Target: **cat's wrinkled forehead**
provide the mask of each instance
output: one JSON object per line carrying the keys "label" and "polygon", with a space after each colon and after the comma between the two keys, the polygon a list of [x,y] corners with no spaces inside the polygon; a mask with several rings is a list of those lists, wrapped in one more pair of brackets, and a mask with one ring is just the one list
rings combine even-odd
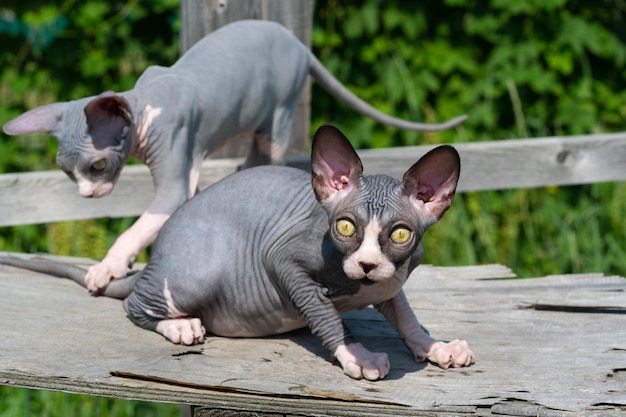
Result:
{"label": "cat's wrinkled forehead", "polygon": [[59,144],[65,147],[74,147],[79,146],[81,142],[84,142],[87,136],[87,124],[84,112],[84,108],[88,101],[81,99],[69,103],[68,109],[64,112],[62,121],[58,124],[58,128],[55,132],[55,135],[59,141]]}
{"label": "cat's wrinkled forehead", "polygon": [[381,174],[377,175],[362,176],[358,194],[353,202],[356,206],[357,210],[368,217],[376,216],[380,218],[383,214],[390,206],[397,210],[397,206],[402,195],[402,181],[386,175]]}

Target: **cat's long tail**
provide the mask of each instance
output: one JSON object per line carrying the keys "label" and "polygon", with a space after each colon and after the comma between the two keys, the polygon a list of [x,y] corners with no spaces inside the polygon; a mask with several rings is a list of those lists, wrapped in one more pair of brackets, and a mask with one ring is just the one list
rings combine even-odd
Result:
{"label": "cat's long tail", "polygon": [[[71,279],[86,289],[85,277],[88,270],[74,265],[61,262],[52,261],[45,259],[24,258],[13,256],[0,255],[0,264],[7,265],[64,278]],[[112,280],[106,288],[97,294],[112,298],[123,299],[127,297],[132,292],[136,282],[141,275],[141,271],[132,271],[125,277],[121,279]]]}
{"label": "cat's long tail", "polygon": [[354,110],[383,124],[407,130],[426,131],[438,131],[447,129],[458,125],[467,119],[467,115],[462,115],[438,124],[430,124],[414,122],[394,117],[386,114],[378,110],[357,96],[349,90],[326,69],[314,55],[310,53],[309,71],[312,77],[327,91],[336,98],[344,103]]}

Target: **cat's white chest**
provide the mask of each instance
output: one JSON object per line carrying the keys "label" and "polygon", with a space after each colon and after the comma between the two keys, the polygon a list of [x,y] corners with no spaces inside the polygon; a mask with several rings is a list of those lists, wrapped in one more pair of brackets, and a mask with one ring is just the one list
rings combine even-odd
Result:
{"label": "cat's white chest", "polygon": [[407,260],[396,272],[391,278],[368,286],[362,285],[358,292],[352,295],[348,295],[335,297],[330,297],[336,309],[341,313],[356,309],[361,309],[374,304],[391,299],[399,292],[408,278],[408,267],[409,263]]}

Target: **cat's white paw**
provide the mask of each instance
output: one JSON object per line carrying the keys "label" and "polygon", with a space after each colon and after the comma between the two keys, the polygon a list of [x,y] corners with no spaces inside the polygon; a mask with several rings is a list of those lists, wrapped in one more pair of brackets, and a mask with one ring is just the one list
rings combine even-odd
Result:
{"label": "cat's white paw", "polygon": [[128,263],[122,260],[121,261],[116,258],[106,257],[103,261],[90,267],[85,277],[85,283],[88,290],[95,294],[98,293],[107,287],[112,279],[119,279],[126,276],[128,268]]}
{"label": "cat's white paw", "polygon": [[474,354],[465,340],[456,339],[449,342],[438,341],[433,344],[425,355],[415,358],[419,361],[423,361],[427,360],[435,364],[444,369],[463,367],[473,364],[475,359]]}
{"label": "cat's white paw", "polygon": [[179,319],[168,319],[160,321],[157,325],[156,331],[175,344],[192,345],[200,344],[204,342],[204,338],[206,331],[200,320],[197,318],[181,318]]}
{"label": "cat's white paw", "polygon": [[390,364],[386,353],[379,353],[371,352],[364,347],[359,342],[347,345],[340,345],[336,350],[333,355],[341,364],[345,374],[356,379],[361,379],[374,380],[383,379],[388,373],[390,369]]}

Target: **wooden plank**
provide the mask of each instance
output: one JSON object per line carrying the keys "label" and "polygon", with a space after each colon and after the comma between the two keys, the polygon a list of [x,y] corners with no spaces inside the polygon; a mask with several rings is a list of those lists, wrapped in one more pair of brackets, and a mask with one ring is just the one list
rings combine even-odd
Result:
{"label": "wooden plank", "polygon": [[468,339],[478,358],[471,368],[443,371],[431,365],[413,363],[411,355],[391,327],[372,308],[346,314],[346,319],[355,336],[370,349],[388,352],[393,368],[386,380],[374,382],[350,380],[328,360],[328,354],[306,329],[277,337],[254,339],[232,339],[209,337],[202,346],[188,347],[172,345],[156,334],[136,328],[126,318],[118,300],[90,297],[74,283],[0,265],[0,302],[4,309],[0,332],[0,383],[4,384],[144,400],[194,404],[214,410],[290,415],[345,416],[426,415],[430,416],[507,414],[557,416],[621,415],[626,408],[626,333],[622,331],[626,316],[620,313],[600,313],[536,310],[528,305],[569,301],[573,305],[626,308],[626,279],[598,274],[549,277],[523,280],[495,279],[512,276],[510,269],[497,265],[447,268],[424,265],[418,268],[404,288],[419,319],[435,337]]}
{"label": "wooden plank", "polygon": [[[47,171],[0,175],[0,226],[9,226],[23,224],[32,224],[103,217],[126,217],[139,215],[147,208],[155,196],[152,178],[147,167],[143,165],[132,165],[124,168],[116,186],[110,195],[100,199],[85,199],[79,195],[76,186],[60,171]],[[204,166],[201,180],[199,186],[203,188],[225,176],[236,171],[237,167],[242,161],[241,159],[208,160]]]}
{"label": "wooden plank", "polygon": [[[590,183],[609,181],[620,181],[626,179],[626,133],[615,134],[511,140],[455,144],[461,155],[462,167],[459,192]],[[154,193],[148,170],[142,166],[126,166],[123,171],[119,181],[111,195],[97,200],[84,199],[79,196],[74,185],[60,171],[0,175],[0,226],[60,221],[101,217],[121,217],[139,215],[153,199]],[[384,173],[400,178],[407,168],[434,146],[420,146],[359,151],[366,173]],[[203,165],[200,188],[203,188],[236,170],[242,159],[208,159]],[[301,155],[288,158],[288,165],[310,170],[309,156]]]}
{"label": "wooden plank", "polygon": [[[462,165],[458,191],[473,191],[537,187],[555,185],[585,184],[610,181],[620,181],[626,179],[626,133],[506,140],[453,144],[461,155]],[[399,178],[409,166],[430,147],[403,147],[360,152],[367,172],[383,172]]]}

